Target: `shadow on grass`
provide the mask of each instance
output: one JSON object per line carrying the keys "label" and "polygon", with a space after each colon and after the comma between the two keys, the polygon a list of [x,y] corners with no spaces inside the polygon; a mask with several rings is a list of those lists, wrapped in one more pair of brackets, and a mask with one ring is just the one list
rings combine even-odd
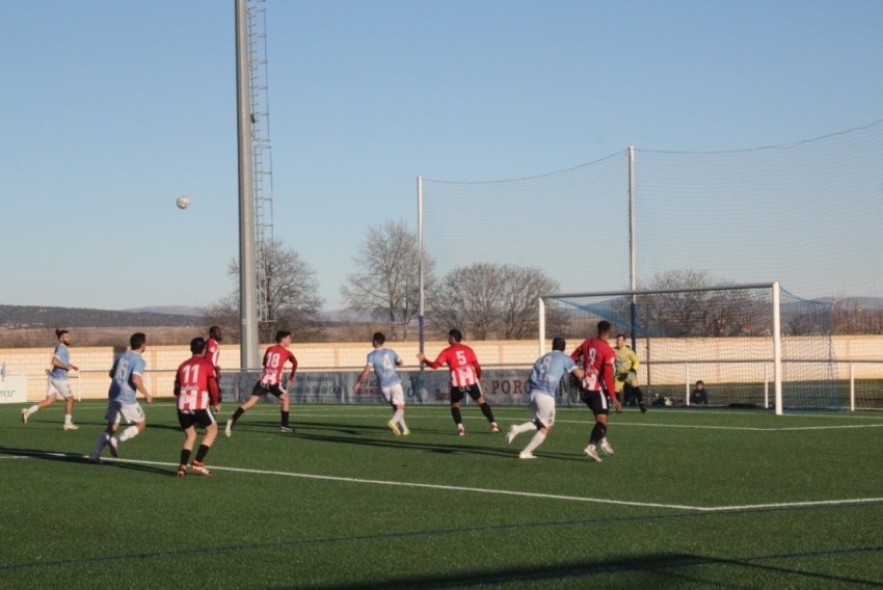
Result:
{"label": "shadow on grass", "polygon": [[[450,433],[450,442],[424,442],[420,440],[422,433],[436,435],[438,431],[413,430],[409,437],[394,436],[386,426],[374,426],[354,428],[348,428],[343,425],[330,425],[326,423],[301,422],[295,425],[296,432],[293,436],[298,439],[313,441],[365,447],[391,448],[439,454],[472,454],[493,456],[516,460],[521,447],[517,445],[506,445],[504,437],[501,433],[482,432],[477,435],[469,434],[463,438]],[[573,454],[545,453],[540,450],[537,457],[553,460],[587,462],[586,458],[578,451]],[[351,436],[344,436],[326,433],[330,431],[343,433]],[[498,445],[481,444],[497,439]],[[383,438],[373,438],[376,433],[387,435]],[[525,437],[522,443],[526,444],[529,439]],[[442,431],[446,436],[450,431]]]}
{"label": "shadow on grass", "polygon": [[[492,433],[487,426],[468,430],[465,437],[459,437],[453,429],[411,428],[411,436],[394,436],[386,425],[358,425],[312,421],[296,421],[293,416],[291,426],[296,429],[294,433],[278,433],[279,421],[254,420],[237,422],[233,430],[233,439],[238,433],[261,434],[277,434],[295,440],[313,441],[365,447],[391,448],[441,454],[473,454],[494,456],[521,461],[517,454],[529,440],[531,434],[521,436],[518,444],[506,445],[504,433]],[[586,463],[592,462],[583,455],[582,449],[575,449],[573,453],[547,452],[541,448],[536,453],[538,459]],[[427,435],[434,437],[442,437],[452,442],[424,442],[420,439]],[[494,446],[482,443],[497,441]],[[224,420],[219,425],[223,432]]]}
{"label": "shadow on grass", "polygon": [[[621,559],[573,561],[542,567],[535,566],[389,579],[378,581],[317,586],[322,590],[401,590],[413,588],[428,590],[455,588],[506,586],[514,584],[526,588],[540,584],[547,586],[560,584],[569,587],[589,587],[593,577],[617,575],[615,579],[603,578],[604,588],[647,588],[658,589],[692,587],[745,588],[747,583],[768,584],[774,579],[797,587],[820,584],[824,587],[859,584],[874,587],[883,587],[882,583],[831,574],[814,573],[791,568],[753,563],[764,559],[781,559],[794,556],[770,556],[753,558],[749,560],[733,560],[695,555],[673,553],[631,556]],[[735,571],[722,572],[720,567],[735,568]]]}
{"label": "shadow on grass", "polygon": [[91,469],[106,467],[111,467],[156,474],[166,476],[176,476],[176,471],[154,466],[111,459],[102,459],[100,463],[92,463],[87,456],[78,454],[32,449],[12,448],[0,446],[0,455],[6,455],[57,462],[74,463],[80,463]]}

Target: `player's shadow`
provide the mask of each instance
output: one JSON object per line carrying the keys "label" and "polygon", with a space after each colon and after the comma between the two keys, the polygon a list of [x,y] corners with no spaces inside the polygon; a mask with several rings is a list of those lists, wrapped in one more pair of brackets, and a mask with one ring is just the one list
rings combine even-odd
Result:
{"label": "player's shadow", "polygon": [[[362,427],[357,428],[346,425],[337,425],[325,423],[314,423],[298,421],[292,419],[291,426],[298,433],[311,430],[328,430],[351,436],[359,436],[363,431]],[[278,431],[280,425],[278,421],[273,422],[269,422],[257,420],[239,421],[233,429],[234,436],[239,432],[265,433]],[[226,423],[222,421],[219,425],[219,429],[223,431]]]}
{"label": "player's shadow", "polygon": [[[178,432],[183,434],[183,431],[179,424],[173,423],[166,423],[148,422],[147,426],[145,430],[169,430]],[[223,429],[223,426],[219,424],[219,429]],[[199,429],[200,431],[203,429]]]}
{"label": "player's shadow", "polygon": [[47,461],[84,464],[90,468],[98,468],[108,466],[150,473],[175,476],[177,472],[155,466],[110,459],[106,459],[97,464],[91,462],[87,456],[80,454],[33,449],[13,448],[0,446],[0,454],[22,457]]}
{"label": "player's shadow", "polygon": [[[427,574],[422,576],[404,577],[391,576],[387,579],[376,582],[336,584],[317,586],[320,590],[400,590],[418,588],[422,590],[515,585],[519,587],[541,586],[591,587],[602,582],[608,588],[638,588],[671,589],[704,586],[719,588],[745,588],[745,578],[752,579],[758,576],[783,577],[797,581],[797,585],[829,587],[848,585],[867,585],[879,587],[880,583],[841,575],[819,574],[795,568],[789,568],[742,560],[676,553],[658,553],[626,556],[621,558],[571,561],[558,564],[477,570],[445,574]],[[721,578],[719,568],[735,568],[734,575]]]}
{"label": "player's shadow", "polygon": [[[412,434],[408,437],[394,436],[386,425],[357,425],[323,422],[296,421],[291,424],[295,429],[295,433],[283,435],[291,438],[346,445],[391,448],[439,454],[474,454],[494,456],[521,461],[518,457],[519,447],[506,445],[502,434],[483,430],[470,432],[464,437],[458,437],[448,429],[411,429]],[[238,422],[234,430],[234,434],[241,431],[256,433],[267,433],[279,430],[278,422],[251,421],[241,426]],[[588,460],[580,453],[549,453],[540,451],[538,457],[542,459],[573,462],[585,462]],[[420,436],[429,434],[448,436],[457,442],[445,443],[419,441]],[[489,441],[492,436],[499,441],[499,446],[480,444]],[[375,438],[384,434],[387,438]]]}
{"label": "player's shadow", "polygon": [[56,451],[48,451],[43,449],[21,448],[16,448],[0,446],[0,454],[10,456],[60,462],[76,463],[85,461],[85,457],[78,454]]}
{"label": "player's shadow", "polygon": [[[423,442],[419,440],[420,432],[412,430],[412,434],[407,437],[395,437],[390,433],[388,438],[383,439],[367,437],[361,437],[355,438],[315,432],[298,432],[297,438],[320,442],[365,447],[394,448],[406,451],[414,451],[426,453],[454,455],[459,454],[486,455],[516,460],[520,461],[517,448],[476,444],[476,437],[456,438],[456,442],[449,443],[431,442]],[[578,455],[553,454],[541,454],[542,458],[558,460],[586,462],[585,458]],[[385,428],[378,428],[376,430],[389,431]]]}
{"label": "player's shadow", "polygon": [[155,474],[170,477],[177,477],[177,470],[168,468],[165,469],[161,467],[111,459],[107,459],[96,465],[92,465],[95,467],[103,467],[107,466],[116,468]]}

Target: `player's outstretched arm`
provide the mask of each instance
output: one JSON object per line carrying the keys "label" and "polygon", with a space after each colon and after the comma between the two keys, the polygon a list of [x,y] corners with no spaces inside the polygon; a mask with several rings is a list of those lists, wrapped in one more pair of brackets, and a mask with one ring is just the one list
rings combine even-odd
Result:
{"label": "player's outstretched arm", "polygon": [[352,388],[354,393],[358,393],[363,383],[366,378],[368,373],[372,367],[371,365],[367,365],[363,369]]}

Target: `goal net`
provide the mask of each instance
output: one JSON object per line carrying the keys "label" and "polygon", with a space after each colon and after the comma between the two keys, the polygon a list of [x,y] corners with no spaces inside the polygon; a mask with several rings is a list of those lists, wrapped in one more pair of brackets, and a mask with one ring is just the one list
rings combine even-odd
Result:
{"label": "goal net", "polygon": [[725,287],[547,295],[540,299],[540,351],[544,351],[548,338],[563,336],[573,342],[595,334],[597,321],[608,320],[613,326],[613,336],[622,332],[641,360],[637,379],[647,403],[671,405],[691,405],[691,391],[698,380],[704,381],[709,404],[714,406],[774,408],[778,414],[784,409],[843,408],[844,402],[834,359],[831,331],[832,304],[797,298],[774,283],[761,285],[737,285]]}

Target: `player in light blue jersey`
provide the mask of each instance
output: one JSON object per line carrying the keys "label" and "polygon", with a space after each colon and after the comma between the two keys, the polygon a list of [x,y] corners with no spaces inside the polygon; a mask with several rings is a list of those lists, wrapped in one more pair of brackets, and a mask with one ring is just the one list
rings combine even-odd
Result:
{"label": "player in light blue jersey", "polygon": [[68,376],[70,369],[78,372],[79,368],[71,363],[69,349],[71,342],[71,333],[65,329],[56,329],[57,342],[53,352],[50,369],[47,370],[47,392],[44,400],[27,408],[21,409],[21,420],[23,424],[27,424],[29,417],[35,413],[53,405],[59,395],[65,400],[64,430],[75,430],[79,428],[72,420],[72,414],[74,401]]}
{"label": "player in light blue jersey", "polygon": [[[146,369],[146,364],[142,356],[146,348],[146,335],[139,332],[130,336],[130,350],[116,358],[109,374],[112,380],[108,394],[108,409],[106,414],[107,426],[99,437],[95,447],[89,458],[93,462],[98,463],[104,446],[108,446],[113,457],[118,457],[118,443],[132,439],[146,428],[146,418],[136,396],[139,391],[150,405],[154,399],[148,392],[143,381],[143,375]],[[114,436],[123,417],[131,425],[118,436]]]}
{"label": "player in light blue jersey", "polygon": [[572,373],[581,380],[585,375],[584,370],[577,366],[571,357],[565,353],[566,342],[563,338],[555,337],[552,343],[553,351],[542,356],[535,363],[528,382],[531,408],[534,417],[533,421],[510,427],[506,437],[509,444],[521,433],[533,430],[537,431],[531,441],[519,454],[520,459],[534,459],[533,451],[543,443],[554,423],[555,415],[555,396],[561,380],[568,373]]}
{"label": "player in light blue jersey", "polygon": [[372,340],[373,351],[367,355],[367,362],[353,387],[353,392],[358,393],[369,372],[373,370],[376,376],[378,384],[386,400],[394,409],[394,414],[386,424],[396,436],[403,435],[407,436],[411,433],[405,422],[404,417],[405,402],[401,378],[395,368],[403,365],[403,361],[395,351],[384,347],[385,341],[385,335],[380,332],[374,332]]}

